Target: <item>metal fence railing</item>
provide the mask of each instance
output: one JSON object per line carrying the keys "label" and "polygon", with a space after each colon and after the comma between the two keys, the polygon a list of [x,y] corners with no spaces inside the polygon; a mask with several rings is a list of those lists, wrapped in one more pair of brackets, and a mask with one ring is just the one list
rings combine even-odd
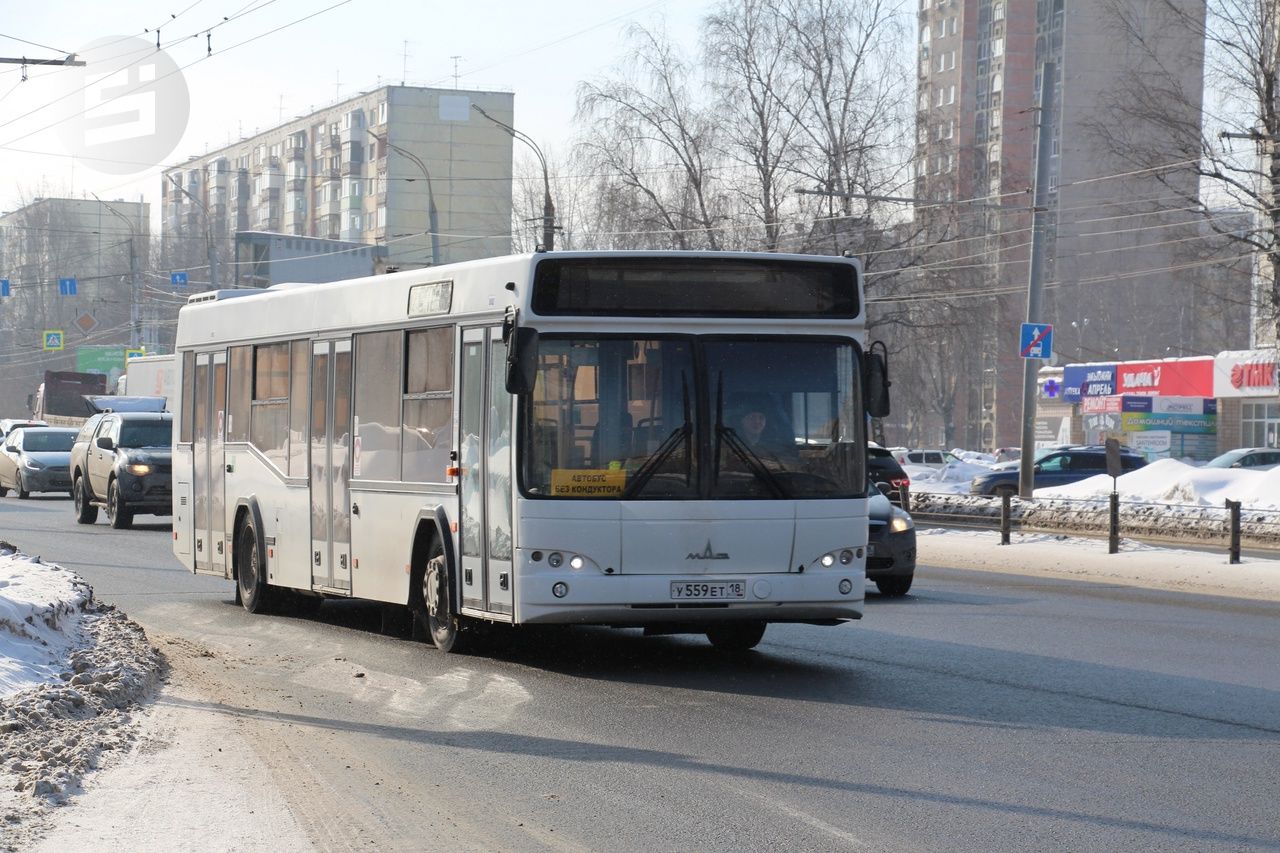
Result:
{"label": "metal fence railing", "polygon": [[911,515],[918,521],[1000,530],[1006,543],[1011,532],[1062,533],[1109,538],[1113,554],[1121,537],[1165,544],[1222,547],[1236,563],[1242,548],[1280,552],[1280,510],[1247,508],[1235,501],[1226,501],[1224,506],[1127,500],[1113,496],[1089,499],[992,497],[921,492],[912,492]]}

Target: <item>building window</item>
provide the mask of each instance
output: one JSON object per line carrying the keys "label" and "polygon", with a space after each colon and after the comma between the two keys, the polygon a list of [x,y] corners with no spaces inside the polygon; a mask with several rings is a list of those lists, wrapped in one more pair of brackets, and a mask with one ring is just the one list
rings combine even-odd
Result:
{"label": "building window", "polygon": [[998,128],[1001,124],[1001,112],[994,108],[991,112],[990,128]]}
{"label": "building window", "polygon": [[930,40],[930,27],[926,24],[921,28],[920,37],[920,42],[923,46],[929,44]]}
{"label": "building window", "polygon": [[1004,51],[1004,41],[1003,36],[994,40],[992,48],[992,56],[997,57],[1002,56]]}
{"label": "building window", "polygon": [[1002,91],[1003,75],[998,73],[991,76],[991,92],[998,92]]}
{"label": "building window", "polygon": [[1280,403],[1272,402],[1244,402],[1242,406],[1241,423],[1241,446],[1280,448]]}
{"label": "building window", "polygon": [[952,16],[947,20],[946,25],[948,32],[948,34],[953,36],[957,34],[958,19],[956,16]]}
{"label": "building window", "polygon": [[377,118],[378,124],[384,124],[387,122],[388,110],[388,105],[386,101],[381,101],[377,106]]}

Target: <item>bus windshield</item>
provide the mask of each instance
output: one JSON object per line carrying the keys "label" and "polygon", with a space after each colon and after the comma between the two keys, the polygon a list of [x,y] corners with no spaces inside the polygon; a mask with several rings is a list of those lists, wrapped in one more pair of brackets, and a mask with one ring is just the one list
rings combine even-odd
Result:
{"label": "bus windshield", "polygon": [[521,485],[524,495],[541,498],[669,500],[845,498],[865,494],[862,417],[854,347],[848,340],[710,336],[547,336],[540,338],[536,383],[521,419]]}

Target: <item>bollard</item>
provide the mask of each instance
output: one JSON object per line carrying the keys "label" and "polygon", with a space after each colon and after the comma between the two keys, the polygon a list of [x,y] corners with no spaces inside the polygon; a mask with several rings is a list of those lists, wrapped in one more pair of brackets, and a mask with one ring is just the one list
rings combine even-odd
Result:
{"label": "bollard", "polygon": [[1011,494],[1006,491],[1001,496],[1001,516],[1000,520],[1001,540],[1000,545],[1010,545],[1011,516]]}
{"label": "bollard", "polygon": [[1109,551],[1111,555],[1119,552],[1119,497],[1117,492],[1113,491],[1110,495]]}
{"label": "bollard", "polygon": [[1227,499],[1225,503],[1229,513],[1229,564],[1240,564],[1241,531],[1240,527],[1241,519],[1241,502]]}

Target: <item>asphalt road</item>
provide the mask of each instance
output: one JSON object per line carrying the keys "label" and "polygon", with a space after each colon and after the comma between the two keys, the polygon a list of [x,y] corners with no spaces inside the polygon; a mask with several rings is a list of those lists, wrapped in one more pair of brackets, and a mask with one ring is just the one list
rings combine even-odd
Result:
{"label": "asphalt road", "polygon": [[349,603],[326,604],[317,618],[251,617],[233,604],[231,584],[188,575],[175,564],[166,523],[124,531],[76,526],[66,499],[0,500],[0,537],[81,573],[102,597],[141,622],[201,697],[197,709],[235,719],[318,849],[831,850],[1280,850],[1280,665],[1280,604],[925,566],[906,600],[881,599],[869,590],[866,618],[843,627],[773,626],[755,653],[726,658],[700,638],[645,638],[635,631],[592,629],[517,635],[489,657],[446,656],[412,640],[380,634],[379,608]]}

